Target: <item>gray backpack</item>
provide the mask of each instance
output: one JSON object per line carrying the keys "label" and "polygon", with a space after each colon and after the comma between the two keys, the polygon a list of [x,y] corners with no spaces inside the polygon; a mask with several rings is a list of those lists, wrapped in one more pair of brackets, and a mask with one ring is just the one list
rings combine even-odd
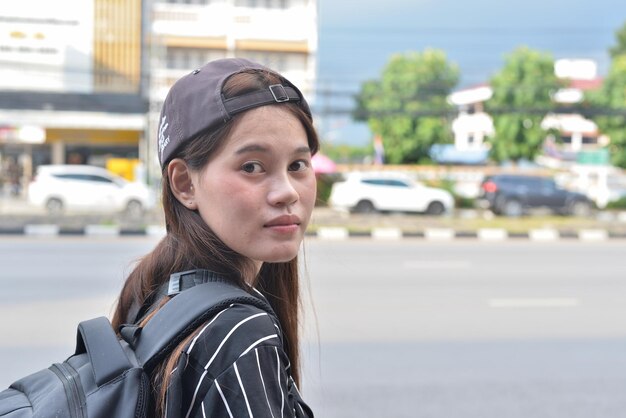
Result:
{"label": "gray backpack", "polygon": [[100,418],[147,417],[151,390],[149,377],[154,368],[186,337],[202,324],[219,312],[234,303],[253,305],[273,314],[270,306],[263,300],[248,293],[242,289],[226,282],[207,270],[196,270],[171,275],[168,295],[176,295],[157,312],[144,328],[125,326],[121,329],[122,340],[118,339],[107,318],[101,317],[82,322],[78,326],[76,352],[65,361],[18,380],[0,394],[0,417],[15,418],[81,417]]}

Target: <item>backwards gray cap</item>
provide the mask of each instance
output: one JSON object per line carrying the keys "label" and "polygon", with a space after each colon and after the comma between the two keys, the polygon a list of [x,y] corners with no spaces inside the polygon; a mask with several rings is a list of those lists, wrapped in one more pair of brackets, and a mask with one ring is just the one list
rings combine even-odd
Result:
{"label": "backwards gray cap", "polygon": [[230,120],[236,114],[252,108],[271,104],[289,102],[299,102],[300,107],[310,116],[311,112],[301,92],[290,82],[281,76],[282,84],[272,85],[268,88],[225,99],[222,93],[224,82],[232,75],[249,70],[261,70],[277,73],[261,65],[245,59],[237,58],[227,58],[210,62],[178,80],[171,88],[162,107],[158,131],[158,150],[161,167],[165,166],[185,142],[206,131],[218,128]]}

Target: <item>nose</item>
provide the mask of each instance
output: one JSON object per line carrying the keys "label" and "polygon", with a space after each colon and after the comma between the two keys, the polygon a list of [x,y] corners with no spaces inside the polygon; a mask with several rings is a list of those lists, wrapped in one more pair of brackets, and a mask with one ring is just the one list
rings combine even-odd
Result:
{"label": "nose", "polygon": [[272,182],[270,191],[268,193],[268,202],[273,206],[288,206],[293,204],[299,199],[299,195],[291,179],[287,173],[275,177],[274,182]]}

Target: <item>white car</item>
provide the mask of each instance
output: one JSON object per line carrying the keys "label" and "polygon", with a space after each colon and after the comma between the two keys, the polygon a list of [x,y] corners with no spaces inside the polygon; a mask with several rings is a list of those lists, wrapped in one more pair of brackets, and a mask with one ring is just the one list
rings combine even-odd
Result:
{"label": "white car", "polygon": [[443,189],[428,187],[412,180],[409,176],[399,173],[373,173],[357,172],[347,174],[345,180],[334,184],[332,188],[329,201],[330,206],[336,209],[365,213],[367,212],[382,211],[419,212],[431,215],[441,215],[452,210],[454,206],[453,196],[447,191]]}
{"label": "white car", "polygon": [[127,214],[134,217],[141,216],[145,210],[153,207],[156,201],[154,192],[142,183],[129,181],[110,172],[103,168],[84,165],[43,165],[38,167],[35,177],[28,187],[28,199],[31,204],[45,208],[50,214],[57,215],[65,211],[114,212],[126,211]]}

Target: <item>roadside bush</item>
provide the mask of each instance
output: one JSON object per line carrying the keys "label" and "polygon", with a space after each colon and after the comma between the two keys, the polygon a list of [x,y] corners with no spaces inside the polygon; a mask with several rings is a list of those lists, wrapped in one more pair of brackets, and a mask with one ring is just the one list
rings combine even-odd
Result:
{"label": "roadside bush", "polygon": [[475,199],[466,197],[459,196],[453,193],[453,195],[455,202],[455,207],[458,209],[473,209],[477,206],[476,205]]}
{"label": "roadside bush", "polygon": [[430,187],[434,187],[443,189],[449,192],[453,196],[456,209],[470,209],[475,208],[475,199],[462,196],[458,195],[455,191],[455,183],[451,180],[443,179],[445,180],[438,180],[428,181],[424,183]]}
{"label": "roadside bush", "polygon": [[340,175],[332,174],[317,174],[317,191],[316,206],[323,207],[327,206],[333,184],[341,179]]}
{"label": "roadside bush", "polygon": [[626,196],[624,196],[617,200],[612,201],[607,204],[606,209],[626,209]]}

